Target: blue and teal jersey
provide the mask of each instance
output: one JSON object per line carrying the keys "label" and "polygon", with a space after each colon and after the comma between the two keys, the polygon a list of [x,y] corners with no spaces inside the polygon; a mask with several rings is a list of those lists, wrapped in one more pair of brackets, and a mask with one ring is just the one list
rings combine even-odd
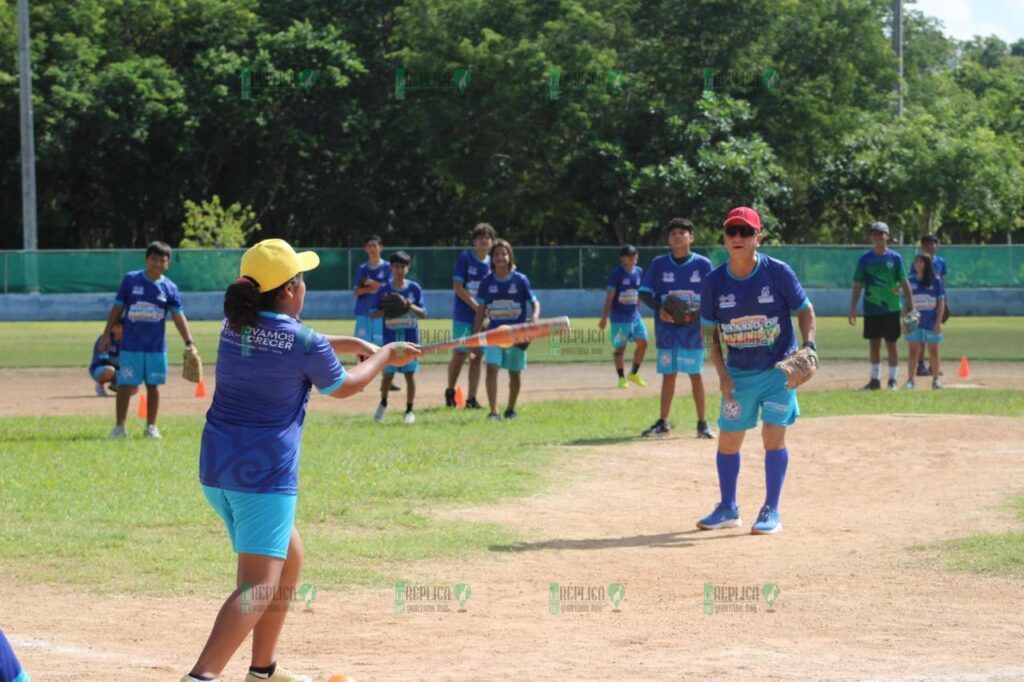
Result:
{"label": "blue and teal jersey", "polygon": [[[644,277],[640,291],[650,292],[659,304],[669,295],[700,302],[702,282],[713,267],[710,260],[698,254],[692,253],[682,261],[678,261],[670,254],[661,255],[653,259]],[[676,348],[697,349],[704,348],[700,324],[676,325],[664,322],[656,314],[655,319],[656,348],[665,349]]]}
{"label": "blue and teal jersey", "polygon": [[296,494],[301,434],[311,387],[316,386],[321,394],[331,393],[343,384],[347,375],[326,337],[286,315],[261,312],[258,325],[235,331],[225,321],[221,331],[216,368],[216,386],[201,440],[200,479],[204,485],[242,492]]}
{"label": "blue and teal jersey", "polygon": [[791,315],[800,312],[810,305],[802,286],[792,269],[786,263],[758,253],[758,261],[753,271],[747,277],[737,278],[729,271],[727,262],[714,269],[704,282],[701,293],[701,323],[706,327],[717,327],[721,338],[728,348],[727,363],[728,368],[742,371],[771,369],[779,361],[796,350],[796,341]]}
{"label": "blue and teal jersey", "polygon": [[936,311],[938,300],[945,298],[944,284],[941,277],[933,277],[929,285],[922,285],[915,272],[909,276],[909,282],[913,298],[914,306],[920,313],[919,327],[928,330],[934,329],[936,321]]}
{"label": "blue and teal jersey", "polygon": [[99,352],[99,345],[104,337],[101,333],[94,344],[92,358],[88,370],[91,375],[96,368],[102,365],[107,365],[117,367],[119,356],[119,342],[114,339],[113,334],[108,334],[109,338],[109,347],[107,352],[103,353]]}
{"label": "blue and teal jersey", "polygon": [[[355,275],[353,289],[360,287],[366,279],[372,279],[384,285],[392,280],[390,263],[383,261],[375,267],[368,263],[364,263],[358,266]],[[372,310],[373,293],[368,293],[357,297],[354,314],[356,316],[367,316]]]}
{"label": "blue and teal jersey", "polygon": [[29,677],[22,668],[7,639],[3,632],[0,630],[0,682],[29,682]]}
{"label": "blue and teal jersey", "polygon": [[900,311],[902,307],[899,293],[901,283],[908,278],[902,255],[888,248],[883,254],[879,255],[872,250],[862,255],[858,261],[853,280],[863,285],[864,293],[863,314],[866,316],[887,314]]}
{"label": "blue and teal jersey", "polygon": [[538,300],[527,276],[517,270],[513,270],[506,279],[501,279],[493,272],[487,275],[480,283],[476,301],[484,306],[489,323],[487,329],[492,329],[502,325],[508,325],[526,322],[530,316],[530,303]]}
{"label": "blue and teal jersey", "polygon": [[624,324],[636,321],[641,317],[638,307],[639,299],[639,290],[643,280],[643,269],[637,265],[629,273],[620,265],[613,270],[609,277],[607,284],[607,291],[615,291],[610,314],[611,323]]}
{"label": "blue and teal jersey", "polygon": [[131,271],[123,278],[114,303],[123,307],[124,329],[121,345],[121,351],[166,352],[165,331],[165,324],[168,314],[174,312],[182,312],[183,308],[179,292],[175,284],[164,275],[154,282],[147,277],[144,270]]}
{"label": "blue and teal jersey", "polygon": [[941,278],[945,279],[948,270],[946,261],[940,256],[936,255],[932,256],[933,264],[933,269]]}
{"label": "blue and teal jersey", "polygon": [[[419,343],[418,317],[410,311],[401,316],[393,318],[384,318],[383,327],[383,340],[384,344],[399,341]],[[404,288],[399,290],[394,287],[393,282],[384,285],[377,291],[371,304],[371,312],[379,309],[384,295],[390,292],[397,292],[415,305],[426,310],[422,289],[417,282],[407,279]]]}
{"label": "blue and teal jersey", "polygon": [[[490,272],[490,255],[486,256],[482,261],[476,258],[474,251],[465,249],[458,257],[455,264],[453,276],[453,282],[461,282],[471,297],[476,298],[480,283]],[[473,324],[475,314],[472,308],[456,295],[453,310],[453,321]]]}

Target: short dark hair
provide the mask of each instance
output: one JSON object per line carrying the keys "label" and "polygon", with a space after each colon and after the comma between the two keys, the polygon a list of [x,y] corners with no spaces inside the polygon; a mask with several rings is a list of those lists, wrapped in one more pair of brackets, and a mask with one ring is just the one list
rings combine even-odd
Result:
{"label": "short dark hair", "polygon": [[937,236],[933,234],[928,234],[920,238],[922,239],[919,241],[923,244],[930,243],[934,243],[938,244],[939,240]]}
{"label": "short dark hair", "polygon": [[383,241],[381,237],[375,234],[370,234],[364,241],[364,246],[370,242],[375,241],[382,245]]}
{"label": "short dark hair", "polygon": [[479,237],[490,237],[492,240],[497,238],[497,234],[495,228],[490,224],[485,222],[481,222],[474,227],[471,233],[471,240],[475,240]]}
{"label": "short dark hair", "polygon": [[668,236],[674,229],[682,229],[688,231],[692,236],[694,232],[694,226],[690,219],[675,217],[668,221],[665,227],[665,236]]}
{"label": "short dark hair", "polygon": [[154,254],[165,256],[170,258],[172,250],[168,244],[162,241],[154,241],[149,243],[146,249],[145,256],[147,258]]}
{"label": "short dark hair", "polygon": [[389,263],[399,263],[408,266],[411,264],[411,258],[407,252],[403,251],[395,251],[389,258]]}

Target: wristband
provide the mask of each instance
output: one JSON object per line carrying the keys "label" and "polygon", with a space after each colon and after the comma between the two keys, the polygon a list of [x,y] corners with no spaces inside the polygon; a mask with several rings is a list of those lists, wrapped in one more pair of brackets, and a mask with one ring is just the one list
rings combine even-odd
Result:
{"label": "wristband", "polygon": [[817,352],[817,348],[815,342],[812,340],[808,340],[803,343],[803,347],[809,348],[814,351]]}
{"label": "wristband", "polygon": [[185,344],[186,348],[192,346],[194,346],[194,341],[191,339],[187,340],[186,339]]}

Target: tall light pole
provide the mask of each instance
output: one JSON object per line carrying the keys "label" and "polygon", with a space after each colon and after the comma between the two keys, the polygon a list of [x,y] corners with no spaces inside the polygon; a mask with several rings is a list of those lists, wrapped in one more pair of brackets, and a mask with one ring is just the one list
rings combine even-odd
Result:
{"label": "tall light pole", "polygon": [[896,86],[897,96],[897,115],[902,117],[903,111],[903,85],[904,75],[903,52],[902,23],[902,0],[892,0],[892,36],[893,48],[897,56],[898,70],[898,77]]}
{"label": "tall light pole", "polygon": [[27,251],[37,251],[38,245],[36,199],[35,166],[31,66],[28,0],[18,0],[18,40],[20,75],[20,123],[23,219],[23,248]]}

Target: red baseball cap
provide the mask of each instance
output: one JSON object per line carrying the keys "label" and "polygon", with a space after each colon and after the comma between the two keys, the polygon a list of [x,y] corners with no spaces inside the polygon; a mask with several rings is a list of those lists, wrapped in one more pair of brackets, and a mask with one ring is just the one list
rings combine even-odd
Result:
{"label": "red baseball cap", "polygon": [[745,225],[755,229],[759,232],[762,230],[761,220],[758,212],[748,207],[742,206],[733,209],[730,211],[726,220],[723,224],[724,227],[735,225]]}

